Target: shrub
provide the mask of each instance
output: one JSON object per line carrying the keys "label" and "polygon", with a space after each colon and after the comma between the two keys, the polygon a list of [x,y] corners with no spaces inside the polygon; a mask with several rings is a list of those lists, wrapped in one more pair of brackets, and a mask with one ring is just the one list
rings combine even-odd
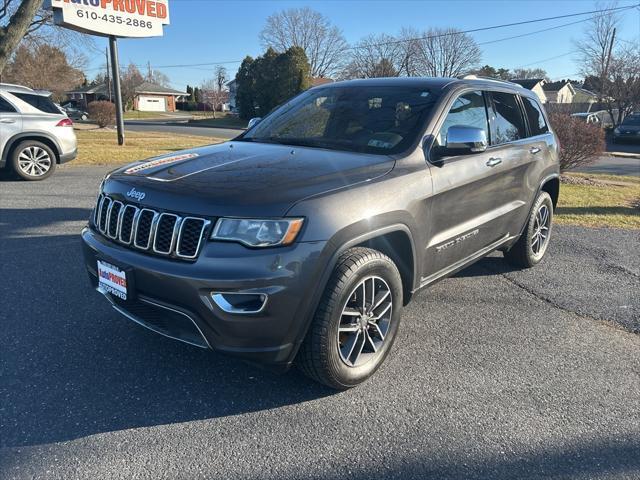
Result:
{"label": "shrub", "polygon": [[116,115],[115,105],[108,101],[95,101],[88,104],[88,109],[89,117],[102,128],[109,126],[115,125]]}
{"label": "shrub", "polygon": [[605,150],[605,135],[604,130],[597,125],[593,124],[589,124],[575,117],[560,113],[551,113],[549,117],[550,122],[560,144],[560,170],[563,172],[584,165],[591,163]]}

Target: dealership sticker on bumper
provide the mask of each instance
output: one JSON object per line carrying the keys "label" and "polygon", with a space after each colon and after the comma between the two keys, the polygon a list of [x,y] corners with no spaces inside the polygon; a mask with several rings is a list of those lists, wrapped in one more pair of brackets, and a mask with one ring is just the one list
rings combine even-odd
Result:
{"label": "dealership sticker on bumper", "polygon": [[99,286],[111,294],[123,300],[127,300],[127,281],[125,272],[108,263],[98,260],[97,263]]}

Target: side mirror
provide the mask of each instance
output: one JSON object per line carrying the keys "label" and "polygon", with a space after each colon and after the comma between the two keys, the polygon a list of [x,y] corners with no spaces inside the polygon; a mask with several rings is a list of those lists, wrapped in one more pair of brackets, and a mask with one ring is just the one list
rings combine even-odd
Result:
{"label": "side mirror", "polygon": [[447,132],[446,144],[445,148],[447,153],[453,155],[459,155],[484,152],[488,146],[486,131],[480,128],[458,125],[450,126]]}
{"label": "side mirror", "polygon": [[253,117],[255,118],[251,118],[248,123],[248,127],[246,128],[250,129],[251,128],[262,120],[262,117]]}

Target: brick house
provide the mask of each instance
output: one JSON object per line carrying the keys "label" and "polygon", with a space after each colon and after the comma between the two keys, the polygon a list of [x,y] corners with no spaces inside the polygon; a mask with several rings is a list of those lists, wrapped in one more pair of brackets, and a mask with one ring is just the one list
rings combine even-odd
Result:
{"label": "brick house", "polygon": [[181,97],[186,97],[187,93],[183,92],[145,81],[135,88],[134,104],[133,106],[134,110],[143,111],[176,112],[176,101]]}

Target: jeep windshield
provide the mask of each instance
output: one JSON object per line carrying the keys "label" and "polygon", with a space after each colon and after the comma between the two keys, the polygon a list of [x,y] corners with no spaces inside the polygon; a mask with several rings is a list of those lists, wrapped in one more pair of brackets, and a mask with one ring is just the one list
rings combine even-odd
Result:
{"label": "jeep windshield", "polygon": [[238,139],[243,141],[323,148],[387,155],[402,152],[412,145],[423,127],[435,100],[431,91],[425,88],[386,86],[376,87],[335,86],[312,89],[294,98],[274,111]]}

